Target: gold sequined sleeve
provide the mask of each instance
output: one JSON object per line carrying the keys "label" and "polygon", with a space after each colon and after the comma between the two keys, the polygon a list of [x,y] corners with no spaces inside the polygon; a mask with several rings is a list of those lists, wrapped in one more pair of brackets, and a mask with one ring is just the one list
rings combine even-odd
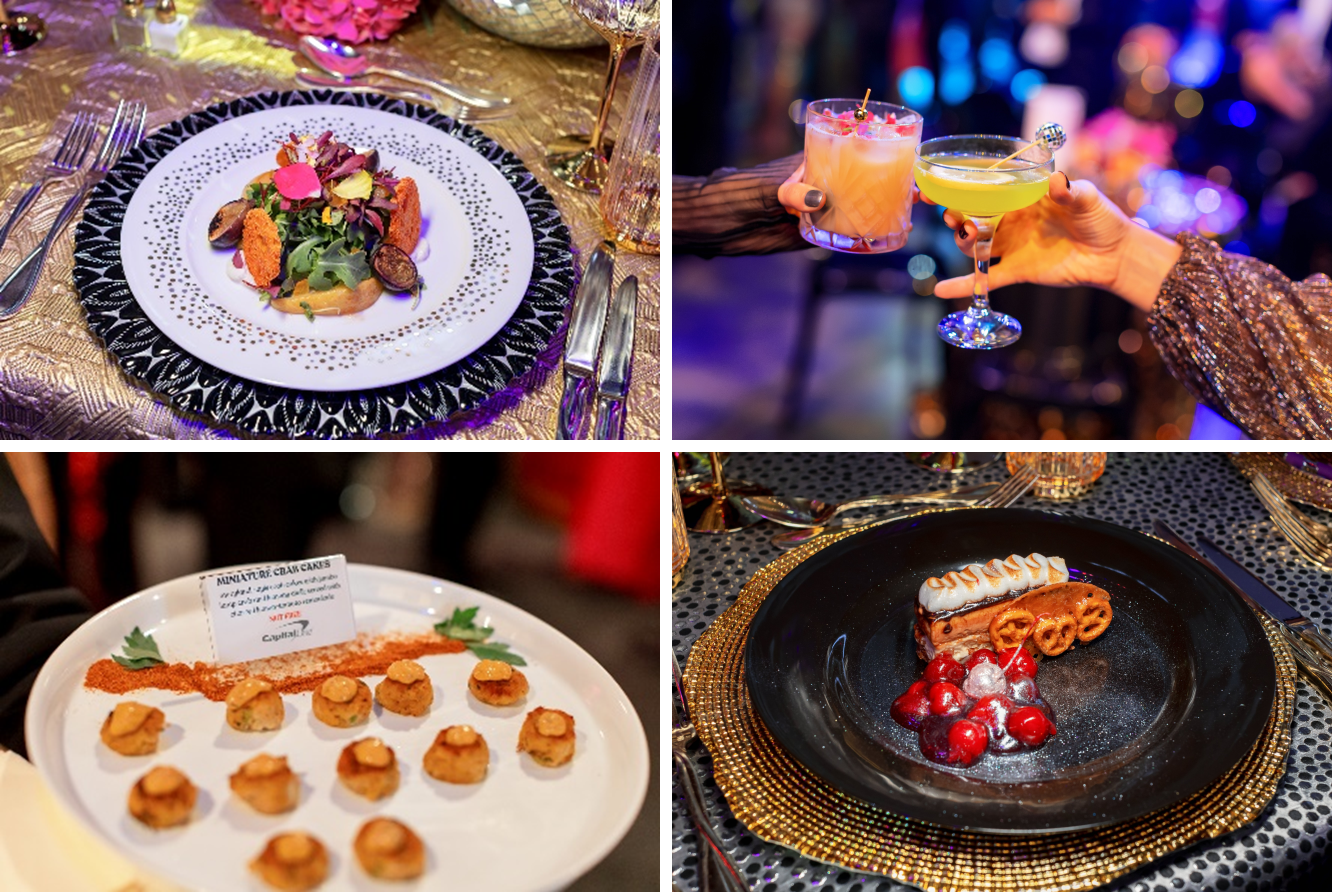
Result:
{"label": "gold sequined sleeve", "polygon": [[705,256],[772,253],[811,247],[798,233],[798,218],[787,211],[777,198],[778,189],[803,162],[803,152],[748,169],[721,168],[707,177],[674,176],[672,186],[672,244],[675,253]]}
{"label": "gold sequined sleeve", "polygon": [[1255,439],[1324,439],[1332,436],[1332,279],[1321,273],[1295,283],[1270,265],[1250,257],[1224,252],[1214,242],[1189,233],[1175,237],[1184,251],[1163,284],[1148,320],[1151,338],[1172,373],[1196,399],[1230,419]]}

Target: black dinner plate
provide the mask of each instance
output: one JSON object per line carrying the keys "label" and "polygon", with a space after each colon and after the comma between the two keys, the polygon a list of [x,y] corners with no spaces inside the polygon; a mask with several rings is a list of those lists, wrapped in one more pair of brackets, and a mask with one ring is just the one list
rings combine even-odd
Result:
{"label": "black dinner plate", "polygon": [[[745,676],[753,703],[766,727],[791,756],[841,792],[895,813],[946,826],[996,834],[1071,831],[1127,820],[1178,802],[1214,781],[1247,753],[1263,731],[1276,695],[1276,669],[1270,645],[1257,617],[1209,569],[1161,541],[1107,522],[1024,509],[968,509],[925,514],[872,528],[820,550],[789,573],[768,595],[751,624],[745,654]],[[1010,757],[988,754],[968,769],[932,764],[919,751],[917,735],[892,721],[888,707],[923,671],[912,636],[915,600],[922,581],[973,562],[1033,552],[1065,558],[1072,577],[1109,590],[1115,619],[1097,640],[1040,663],[1037,682],[1058,716],[1058,734],[1039,750]]]}

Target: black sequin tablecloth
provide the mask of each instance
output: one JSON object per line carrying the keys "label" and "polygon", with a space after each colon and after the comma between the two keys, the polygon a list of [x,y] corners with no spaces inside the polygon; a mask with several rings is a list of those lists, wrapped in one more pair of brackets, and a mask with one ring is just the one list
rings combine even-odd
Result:
{"label": "black sequin tablecloth", "polygon": [[[1200,532],[1215,540],[1308,617],[1332,633],[1332,576],[1307,563],[1276,531],[1242,476],[1225,455],[1210,453],[1111,453],[1104,475],[1085,498],[1056,502],[1025,496],[1015,506],[1053,510],[1100,519],[1149,533],[1153,518],[1161,517],[1191,543]],[[1265,892],[1282,889],[1332,889],[1332,859],[1327,856],[1332,830],[1332,707],[1301,675],[1287,772],[1275,798],[1259,819],[1240,831],[1166,856],[1106,887],[1144,892],[1187,890]],[[778,493],[839,501],[874,493],[923,491],[945,487],[942,475],[911,466],[900,453],[828,454],[749,453],[732,455],[726,476],[761,483]],[[691,556],[672,598],[672,648],[683,665],[696,638],[731,604],[754,573],[782,553],[769,541],[781,527],[767,522],[731,535],[689,534]],[[710,815],[727,849],[755,892],[805,892],[809,890],[893,892],[910,888],[889,879],[812,861],[786,848],[759,840],[735,819],[712,780],[709,756],[697,743],[690,753],[704,780]],[[695,892],[699,887],[698,839],[677,784],[673,795],[671,878],[679,892]],[[964,483],[1000,480],[1008,475],[1002,461],[962,477]]]}

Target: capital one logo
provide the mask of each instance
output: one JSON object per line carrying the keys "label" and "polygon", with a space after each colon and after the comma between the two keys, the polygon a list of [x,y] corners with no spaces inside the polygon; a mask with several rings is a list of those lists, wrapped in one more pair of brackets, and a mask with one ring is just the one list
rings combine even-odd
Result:
{"label": "capital one logo", "polygon": [[283,624],[277,627],[279,631],[263,634],[261,641],[268,643],[278,642],[289,639],[308,636],[312,633],[309,620],[295,620]]}

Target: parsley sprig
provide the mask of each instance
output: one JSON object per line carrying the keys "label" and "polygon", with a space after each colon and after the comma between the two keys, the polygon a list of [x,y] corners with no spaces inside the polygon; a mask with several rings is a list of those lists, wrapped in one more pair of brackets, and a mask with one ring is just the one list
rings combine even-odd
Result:
{"label": "parsley sprig", "polygon": [[150,635],[143,633],[137,625],[130,634],[126,636],[123,648],[124,657],[113,654],[112,659],[123,667],[135,671],[165,663],[161,655],[157,644]]}
{"label": "parsley sprig", "polygon": [[489,642],[485,641],[495,632],[493,628],[476,625],[474,621],[480,607],[472,607],[467,609],[455,608],[451,617],[447,620],[435,624],[434,628],[438,633],[463,642],[468,649],[480,658],[500,661],[519,666],[527,665],[526,661],[519,655],[510,651],[507,644]]}

